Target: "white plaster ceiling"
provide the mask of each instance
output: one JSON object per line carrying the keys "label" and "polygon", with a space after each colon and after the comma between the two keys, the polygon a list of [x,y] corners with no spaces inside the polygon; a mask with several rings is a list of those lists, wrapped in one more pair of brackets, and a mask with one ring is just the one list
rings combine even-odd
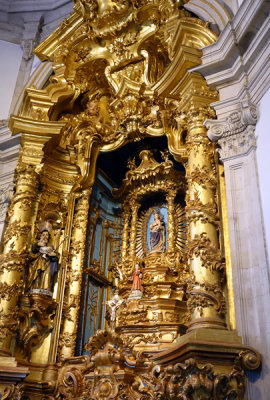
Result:
{"label": "white plaster ceiling", "polygon": [[43,40],[54,30],[58,27],[62,20],[68,16],[73,10],[73,0],[0,0],[0,39],[14,43],[20,43],[26,39],[35,39],[37,31],[35,25],[39,27],[39,41]]}
{"label": "white plaster ceiling", "polygon": [[[21,43],[25,38],[25,31],[27,40],[31,34],[31,29],[25,27],[28,23],[39,22],[41,28],[40,41],[50,34],[73,9],[73,0],[0,0],[0,40],[4,40],[16,43]],[[183,6],[188,10],[194,13],[204,21],[208,21],[213,30],[218,34],[222,31],[238,9],[238,0],[190,0]]]}

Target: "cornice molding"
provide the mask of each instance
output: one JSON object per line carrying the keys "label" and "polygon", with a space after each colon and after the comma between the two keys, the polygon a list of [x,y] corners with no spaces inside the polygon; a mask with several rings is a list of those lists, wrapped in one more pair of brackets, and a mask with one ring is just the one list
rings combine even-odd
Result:
{"label": "cornice molding", "polygon": [[[236,104],[246,98],[250,98],[252,102],[257,103],[263,96],[270,84],[270,69],[269,48],[270,22],[270,3],[262,0],[255,1],[248,0],[243,2],[236,15],[219,36],[217,42],[203,49],[202,65],[192,68],[191,71],[200,72],[205,78],[209,86],[217,88],[220,92],[221,102],[213,105],[218,115],[221,113],[220,108],[226,108],[229,103]],[[231,97],[228,96],[229,86],[236,85],[231,91]],[[265,75],[262,80],[261,69],[263,69]],[[224,101],[224,107],[221,105]]]}

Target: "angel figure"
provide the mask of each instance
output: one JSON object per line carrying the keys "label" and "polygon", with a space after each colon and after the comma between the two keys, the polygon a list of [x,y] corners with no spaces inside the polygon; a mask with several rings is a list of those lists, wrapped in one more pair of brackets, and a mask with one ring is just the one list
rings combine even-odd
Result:
{"label": "angel figure", "polygon": [[27,286],[26,288],[27,290],[38,289],[48,290],[52,293],[54,284],[54,279],[58,269],[58,256],[53,246],[49,244],[50,236],[50,232],[52,228],[51,224],[47,221],[43,221],[40,225],[40,234],[39,238],[37,242],[33,244],[32,249],[32,261],[29,266]]}

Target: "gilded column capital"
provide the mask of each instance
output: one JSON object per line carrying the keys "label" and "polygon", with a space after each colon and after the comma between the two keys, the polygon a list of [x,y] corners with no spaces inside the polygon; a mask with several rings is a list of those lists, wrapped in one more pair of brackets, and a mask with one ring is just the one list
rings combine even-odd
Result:
{"label": "gilded column capital", "polygon": [[213,109],[209,106],[201,106],[199,107],[191,107],[186,114],[186,119],[189,125],[195,127],[204,125],[205,120],[209,118],[215,118],[215,113]]}
{"label": "gilded column capital", "polygon": [[46,144],[52,138],[49,136],[38,136],[26,133],[23,133],[21,139],[21,144],[22,148],[21,153],[21,161],[27,165],[36,165],[38,166],[43,161],[44,153],[44,147]]}
{"label": "gilded column capital", "polygon": [[137,199],[135,198],[131,198],[129,202],[132,214],[136,214],[140,206],[140,205]]}
{"label": "gilded column capital", "polygon": [[256,148],[255,126],[257,121],[257,110],[255,105],[249,102],[244,102],[239,105],[238,109],[229,115],[226,119],[218,120],[206,120],[204,124],[208,131],[208,136],[210,140],[217,141],[220,146],[218,150],[221,160],[223,161],[242,156],[248,154],[250,150]]}
{"label": "gilded column capital", "polygon": [[175,197],[177,193],[177,189],[173,188],[171,189],[169,189],[166,195],[166,197],[167,201],[171,201],[174,200]]}

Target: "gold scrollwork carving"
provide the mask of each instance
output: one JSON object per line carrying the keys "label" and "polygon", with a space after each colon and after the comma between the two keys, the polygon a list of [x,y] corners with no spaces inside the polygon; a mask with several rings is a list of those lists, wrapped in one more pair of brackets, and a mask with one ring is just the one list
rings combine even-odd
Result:
{"label": "gold scrollwork carving", "polygon": [[23,398],[23,388],[24,388],[23,384],[19,384],[15,385],[16,384],[10,384],[2,391],[0,391],[1,396],[1,400],[22,400]]}
{"label": "gold scrollwork carving", "polygon": [[207,237],[206,233],[202,233],[199,235],[195,235],[193,240],[189,239],[187,246],[187,254],[190,259],[194,257],[199,257],[202,262],[202,266],[209,269],[211,271],[216,271],[223,272],[225,267],[224,260],[221,254],[220,250],[216,249],[212,244],[210,239]]}
{"label": "gold scrollwork carving", "polygon": [[40,343],[45,335],[53,328],[53,321],[56,309],[56,303],[51,296],[45,295],[39,292],[32,291],[27,295],[22,296],[20,302],[19,321],[20,321],[17,333],[17,339],[22,348],[25,355],[30,359],[32,348]]}

